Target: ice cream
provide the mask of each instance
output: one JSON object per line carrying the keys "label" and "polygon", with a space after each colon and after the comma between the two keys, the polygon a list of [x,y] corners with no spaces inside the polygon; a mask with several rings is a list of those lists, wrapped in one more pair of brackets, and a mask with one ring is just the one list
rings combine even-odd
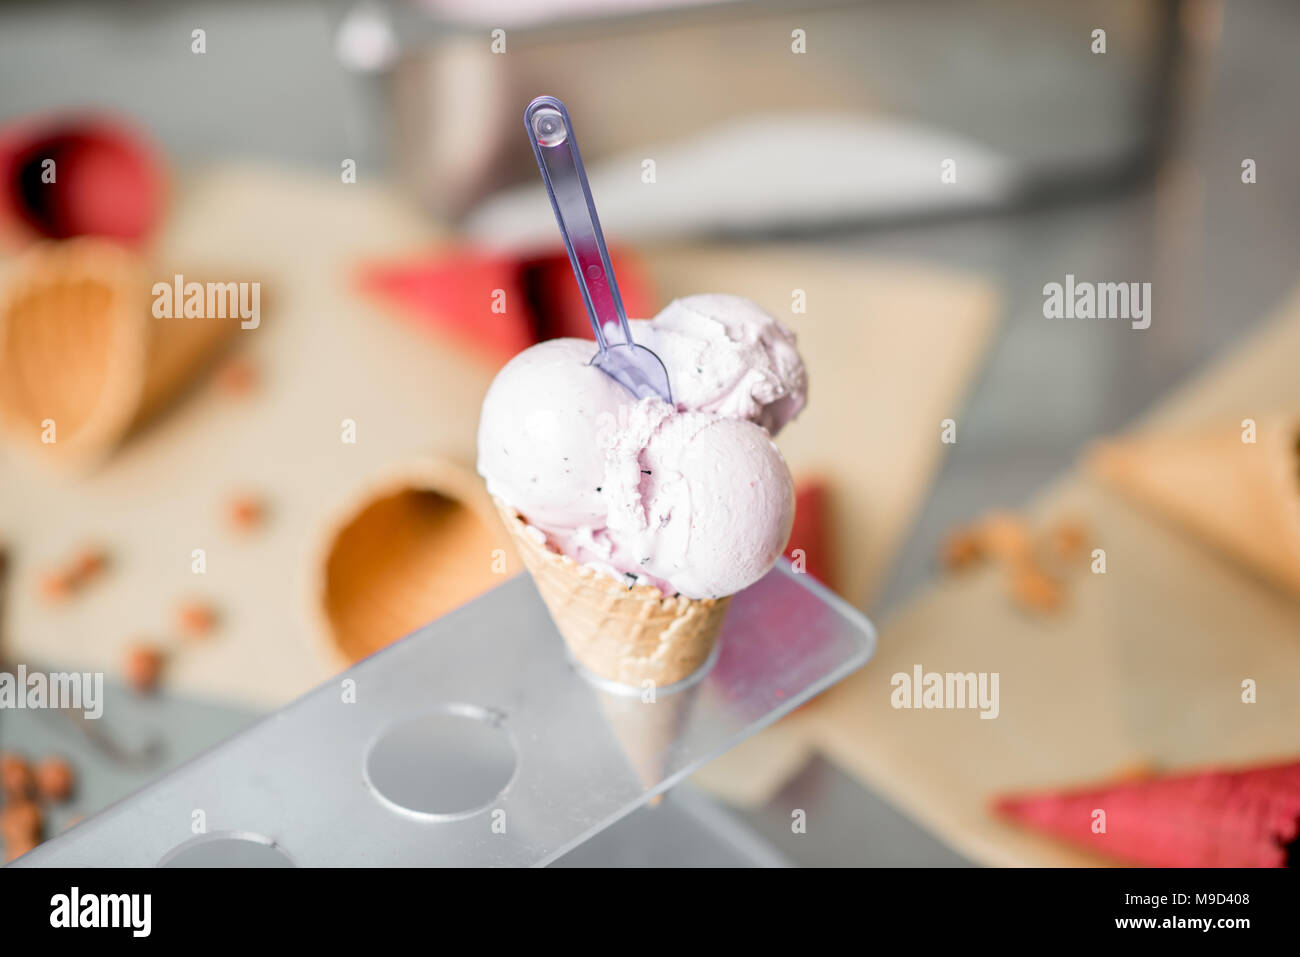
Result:
{"label": "ice cream", "polygon": [[597,439],[632,397],[606,374],[588,364],[596,349],[592,341],[565,338],[545,341],[521,352],[498,373],[482,405],[478,438],[478,470],[492,495],[512,506],[532,522],[560,528],[603,527],[607,509],[600,490],[604,467],[604,451]]}
{"label": "ice cream", "polygon": [[607,448],[602,496],[608,507],[606,537],[618,546],[613,557],[616,569],[621,564],[655,582],[667,582],[668,590],[693,598],[718,598],[743,589],[767,572],[785,547],[793,519],[793,485],[787,466],[765,430],[751,422],[699,412],[675,413],[666,403],[649,400],[633,405],[627,427],[617,431]]}
{"label": "ice cream", "polygon": [[[674,400],[679,408],[753,421],[774,435],[803,409],[807,393],[806,375],[793,333],[751,301],[737,296],[718,294],[701,294],[673,301],[650,322],[636,324],[634,335],[639,343],[657,354],[669,370]],[[610,342],[622,342],[621,332],[616,324],[606,327]]]}
{"label": "ice cream", "polygon": [[[519,354],[501,370],[484,400],[479,429],[479,472],[506,515],[518,515],[532,539],[519,545],[535,575],[543,564],[551,578],[564,579],[536,550],[539,542],[581,571],[584,589],[612,587],[610,602],[619,591],[681,610],[695,603],[719,603],[769,572],[789,537],[795,507],[791,473],[771,437],[806,404],[806,376],[792,333],[753,303],[734,296],[706,295],[675,301],[653,319],[633,323],[633,336],[658,354],[668,371],[675,404],[635,397],[589,363],[597,348],[590,340],[560,339],[540,343]],[[627,643],[645,667],[630,672],[666,675],[650,666],[657,650],[681,662],[694,657],[664,650],[676,647],[681,635],[648,641],[643,634]],[[564,586],[552,582],[543,592],[562,632],[574,602],[563,596]],[[599,616],[585,615],[583,645],[599,644]],[[603,648],[599,655],[626,679],[628,672]],[[642,620],[658,620],[662,607],[641,615]]]}

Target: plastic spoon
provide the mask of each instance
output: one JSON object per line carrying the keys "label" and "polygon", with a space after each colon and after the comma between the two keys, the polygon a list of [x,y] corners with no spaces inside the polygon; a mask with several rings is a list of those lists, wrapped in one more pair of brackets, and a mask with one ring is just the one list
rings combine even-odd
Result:
{"label": "plastic spoon", "polygon": [[[590,362],[639,398],[656,396],[672,404],[668,373],[658,355],[633,341],[625,309],[615,280],[567,109],[558,98],[540,95],[525,108],[524,121],[592,325],[599,351]],[[624,342],[608,344],[602,325],[618,319]]]}

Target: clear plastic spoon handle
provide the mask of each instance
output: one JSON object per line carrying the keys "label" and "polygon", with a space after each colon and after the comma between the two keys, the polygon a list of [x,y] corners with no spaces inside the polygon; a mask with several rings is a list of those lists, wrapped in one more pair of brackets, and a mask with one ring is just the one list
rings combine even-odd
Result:
{"label": "clear plastic spoon handle", "polygon": [[562,101],[552,96],[539,96],[529,104],[524,115],[525,125],[580,289],[591,320],[601,354],[608,350],[603,328],[605,323],[617,320],[621,327],[625,344],[633,342],[625,310],[610,263],[609,257],[568,113]]}

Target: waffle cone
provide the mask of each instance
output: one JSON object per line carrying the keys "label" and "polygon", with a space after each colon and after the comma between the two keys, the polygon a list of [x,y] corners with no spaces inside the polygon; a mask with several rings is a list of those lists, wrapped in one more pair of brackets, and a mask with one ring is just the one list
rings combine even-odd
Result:
{"label": "waffle cone", "polygon": [[151,313],[151,274],[139,257],[108,241],[87,238],[37,244],[10,267],[0,291],[0,428],[10,443],[38,454],[43,462],[81,466],[101,459],[134,427],[165,406],[221,341],[238,327],[238,321],[153,317]]}
{"label": "waffle cone", "polygon": [[529,528],[515,511],[499,502],[497,506],[520,555],[569,650],[578,663],[597,676],[620,684],[639,685],[651,680],[658,689],[685,679],[706,662],[717,640],[730,599],[693,599],[665,596],[656,588],[644,584],[630,587],[618,579],[586,567],[550,549],[536,530]]}
{"label": "waffle cone", "polygon": [[1276,583],[1300,595],[1300,415],[1279,415],[1258,421],[1255,443],[1243,442],[1241,429],[1235,425],[1184,435],[1164,435],[1117,440],[1099,445],[1089,454],[1089,470],[1118,491],[1147,506]]}
{"label": "waffle cone", "polygon": [[[1124,781],[1098,787],[1006,796],[993,804],[998,814],[1029,828],[1099,854],[1135,864],[1157,867],[1283,867],[1293,864],[1300,837],[1300,761],[1286,764],[1237,770],[1212,770]],[[1100,812],[1104,812],[1105,831],[1099,830]]]}
{"label": "waffle cone", "polygon": [[689,717],[699,685],[693,684],[674,693],[657,695],[652,702],[640,696],[599,690],[600,706],[608,726],[616,737],[629,765],[644,788],[651,790],[662,782],[669,771],[673,749]]}
{"label": "waffle cone", "polygon": [[491,501],[476,473],[455,463],[430,456],[402,463],[367,478],[326,522],[311,570],[310,611],[333,665],[345,668],[503,581],[492,560],[495,551],[509,546]]}

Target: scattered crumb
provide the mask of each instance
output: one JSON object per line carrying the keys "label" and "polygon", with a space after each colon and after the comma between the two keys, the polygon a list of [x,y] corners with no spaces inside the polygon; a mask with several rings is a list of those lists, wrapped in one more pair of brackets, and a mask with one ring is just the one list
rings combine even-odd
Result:
{"label": "scattered crumb", "polygon": [[71,765],[61,756],[49,756],[37,763],[33,769],[21,754],[0,752],[0,775],[3,779],[6,801],[0,808],[0,845],[3,849],[0,862],[7,863],[35,848],[41,842],[46,821],[41,807],[33,797],[46,802],[62,802],[71,797],[76,778]]}
{"label": "scattered crumb", "polygon": [[1161,772],[1156,764],[1148,760],[1138,759],[1119,766],[1112,776],[1114,781],[1119,783],[1140,781],[1157,775]]}
{"label": "scattered crumb", "polygon": [[0,753],[0,790],[9,801],[20,801],[29,797],[33,787],[33,780],[31,768],[23,756],[13,752]]}
{"label": "scattered crumb", "polygon": [[234,498],[229,502],[227,511],[229,522],[236,530],[249,531],[258,527],[263,523],[265,516],[265,507],[261,500],[250,495],[241,495]]}
{"label": "scattered crumb", "polygon": [[258,382],[257,368],[247,357],[237,356],[224,363],[217,371],[215,378],[216,385],[224,393],[231,396],[242,396],[252,392]]}
{"label": "scattered crumb", "polygon": [[88,546],[81,549],[73,558],[69,572],[75,584],[79,586],[84,584],[98,576],[106,567],[108,558],[107,554],[103,549],[92,546]]}
{"label": "scattered crumb", "polygon": [[42,799],[54,802],[66,801],[71,795],[74,786],[75,776],[72,767],[66,759],[52,756],[44,759],[37,764],[34,770],[34,776],[37,790]]}
{"label": "scattered crumb", "polygon": [[42,575],[39,581],[39,588],[42,598],[51,604],[60,603],[68,599],[71,595],[75,586],[73,578],[70,574],[62,571],[51,571]]}
{"label": "scattered crumb", "polygon": [[160,677],[164,660],[161,652],[151,645],[137,644],[129,648],[124,663],[124,674],[127,681],[138,693],[147,694],[155,691]]}
{"label": "scattered crumb", "polygon": [[971,527],[960,527],[950,532],[945,538],[941,548],[940,560],[945,571],[957,571],[971,567],[981,559],[984,555],[981,539]]}
{"label": "scattered crumb", "polygon": [[1053,526],[1048,532],[1045,539],[1046,551],[1051,557],[1070,562],[1084,554],[1088,537],[1085,526],[1076,519],[1063,519]]}
{"label": "scattered crumb", "polygon": [[0,809],[0,835],[4,838],[6,846],[28,840],[34,843],[39,841],[43,825],[43,816],[38,806],[30,800],[11,800]]}
{"label": "scattered crumb", "polygon": [[977,529],[984,551],[994,558],[1005,561],[1016,561],[1027,558],[1032,553],[1032,539],[1027,523],[1017,514],[1004,510],[996,510],[988,514],[979,522]]}
{"label": "scattered crumb", "polygon": [[64,601],[101,574],[107,563],[107,554],[102,548],[87,546],[78,551],[71,560],[62,567],[51,570],[40,577],[39,586],[42,597],[50,603],[58,603]]}
{"label": "scattered crumb", "polygon": [[1060,519],[1044,532],[1036,532],[1022,516],[1005,508],[989,512],[972,525],[955,527],[944,539],[940,552],[940,560],[944,571],[953,572],[968,568],[985,559],[991,559],[1006,569],[1008,593],[1012,601],[1023,610],[1045,614],[1057,613],[1064,606],[1066,590],[1063,576],[1068,570],[1065,566],[1085,553],[1089,537],[1084,522],[1074,517]]}
{"label": "scattered crumb", "polygon": [[4,864],[10,863],[35,848],[39,842],[36,838],[26,837],[19,837],[14,839],[6,839],[3,843],[4,852],[3,857]]}
{"label": "scattered crumb", "polygon": [[185,636],[192,638],[199,638],[206,637],[214,628],[218,617],[212,606],[199,601],[187,601],[179,606],[177,610],[177,623],[180,630]]}
{"label": "scattered crumb", "polygon": [[1064,599],[1064,590],[1061,583],[1030,562],[1021,562],[1011,569],[1009,583],[1013,601],[1024,610],[1049,614],[1059,611]]}

